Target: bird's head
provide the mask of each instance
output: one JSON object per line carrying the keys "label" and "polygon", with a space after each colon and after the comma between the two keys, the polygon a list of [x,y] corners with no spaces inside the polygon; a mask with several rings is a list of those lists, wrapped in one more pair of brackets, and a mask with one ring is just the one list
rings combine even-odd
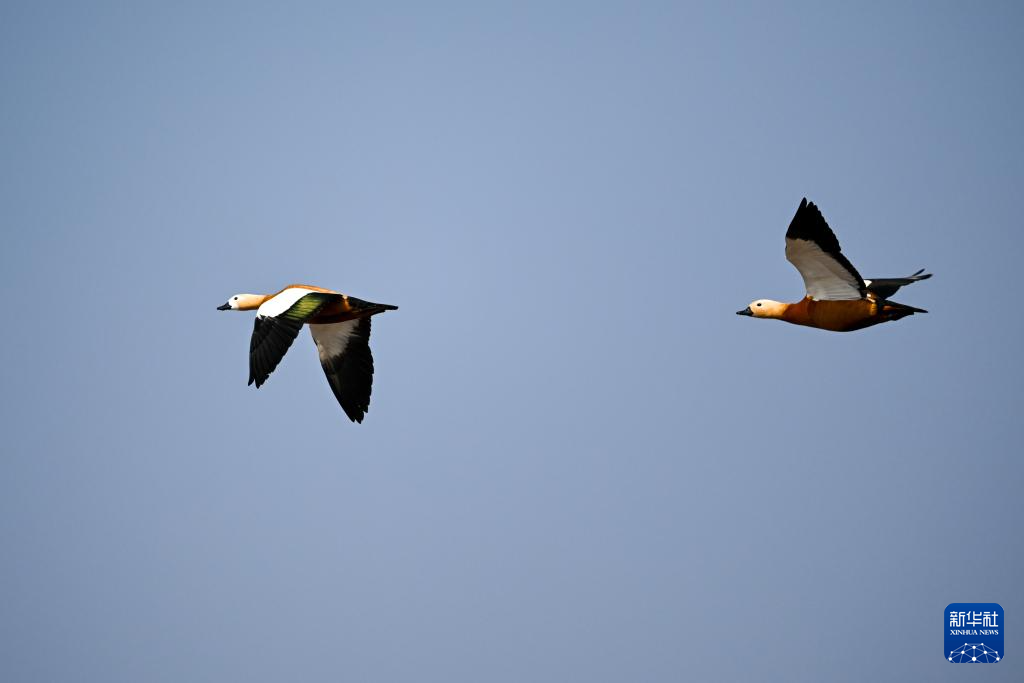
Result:
{"label": "bird's head", "polygon": [[243,293],[232,296],[227,302],[222,305],[217,307],[217,310],[252,310],[258,308],[267,297],[260,295]]}
{"label": "bird's head", "polygon": [[752,302],[743,310],[737,311],[737,315],[744,315],[759,318],[781,318],[787,304],[767,299],[760,299]]}

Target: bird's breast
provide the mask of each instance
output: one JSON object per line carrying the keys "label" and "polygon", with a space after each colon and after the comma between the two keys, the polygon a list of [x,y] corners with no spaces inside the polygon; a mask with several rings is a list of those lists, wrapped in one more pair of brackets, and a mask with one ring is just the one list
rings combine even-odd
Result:
{"label": "bird's breast", "polygon": [[877,316],[877,303],[866,299],[834,301],[830,300],[816,301],[808,297],[800,302],[788,306],[782,318],[788,322],[833,331],[852,331],[873,325],[881,321]]}

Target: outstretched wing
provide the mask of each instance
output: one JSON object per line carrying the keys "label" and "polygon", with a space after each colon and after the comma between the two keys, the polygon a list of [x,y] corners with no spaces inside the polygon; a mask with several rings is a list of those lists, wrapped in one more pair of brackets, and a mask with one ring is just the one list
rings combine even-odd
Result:
{"label": "outstretched wing", "polygon": [[318,350],[321,363],[333,393],[346,414],[352,421],[360,423],[369,408],[374,368],[369,342],[371,323],[370,315],[342,322],[325,324],[310,324],[309,328]]}
{"label": "outstretched wing", "polygon": [[255,383],[258,388],[264,383],[280,362],[304,324],[326,305],[341,298],[340,294],[316,292],[302,288],[288,288],[262,304],[257,311],[250,347],[250,370],[249,385]]}
{"label": "outstretched wing", "polygon": [[901,287],[912,283],[930,278],[932,273],[924,273],[924,269],[921,269],[909,276],[901,278],[884,278],[865,280],[865,284],[869,293],[880,299],[887,299],[895,294]]}
{"label": "outstretched wing", "polygon": [[866,292],[865,283],[858,272],[842,253],[838,240],[815,205],[803,199],[786,233],[786,257],[799,271],[804,281],[807,294],[815,300],[853,300],[863,298]]}

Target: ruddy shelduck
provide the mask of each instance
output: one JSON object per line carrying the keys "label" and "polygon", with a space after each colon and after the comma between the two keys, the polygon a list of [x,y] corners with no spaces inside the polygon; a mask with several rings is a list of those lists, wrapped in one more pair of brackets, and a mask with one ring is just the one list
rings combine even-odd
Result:
{"label": "ruddy shelduck", "polygon": [[396,310],[397,306],[367,302],[332,290],[306,285],[291,285],[272,295],[236,294],[217,310],[256,310],[256,319],[250,345],[249,368],[249,384],[259,388],[276,368],[304,325],[308,325],[317,348],[322,366],[333,393],[346,414],[352,421],[361,423],[369,408],[374,368],[369,342],[372,316],[388,310]]}
{"label": "ruddy shelduck", "polygon": [[756,300],[736,314],[761,318],[770,318],[831,331],[852,331],[927,311],[887,300],[901,287],[931,277],[921,269],[908,277],[865,280],[842,253],[837,239],[817,207],[804,198],[801,203],[786,233],[786,257],[800,272],[806,288],[806,297],[798,303],[783,303],[766,299]]}

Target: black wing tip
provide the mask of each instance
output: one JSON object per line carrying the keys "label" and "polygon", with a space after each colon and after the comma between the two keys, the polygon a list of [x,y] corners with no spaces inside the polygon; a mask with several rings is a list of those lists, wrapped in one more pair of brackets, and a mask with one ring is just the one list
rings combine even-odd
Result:
{"label": "black wing tip", "polygon": [[801,202],[790,224],[786,234],[786,239],[800,239],[815,242],[824,252],[835,254],[841,251],[837,238],[827,223],[819,209],[813,202],[809,202],[805,197]]}
{"label": "black wing tip", "polygon": [[797,209],[791,222],[791,227],[795,224],[799,225],[802,222],[818,218],[823,218],[818,206],[813,202],[804,197],[801,201]]}
{"label": "black wing tip", "polygon": [[797,211],[812,212],[821,215],[820,208],[814,202],[810,200],[805,197],[803,197]]}
{"label": "black wing tip", "polygon": [[361,424],[365,416],[365,411],[353,410],[348,409],[343,406],[343,409],[347,417],[354,423]]}
{"label": "black wing tip", "polygon": [[798,213],[803,212],[811,212],[816,213],[820,216],[820,210],[817,205],[813,202],[804,197],[801,201],[799,206],[797,210]]}
{"label": "black wing tip", "polygon": [[[368,393],[364,401],[354,401],[348,396],[342,397],[336,389],[335,394],[340,406],[348,418],[355,423],[362,423],[369,408],[370,399]],[[334,386],[332,382],[332,390]],[[341,387],[337,388],[341,391]]]}

